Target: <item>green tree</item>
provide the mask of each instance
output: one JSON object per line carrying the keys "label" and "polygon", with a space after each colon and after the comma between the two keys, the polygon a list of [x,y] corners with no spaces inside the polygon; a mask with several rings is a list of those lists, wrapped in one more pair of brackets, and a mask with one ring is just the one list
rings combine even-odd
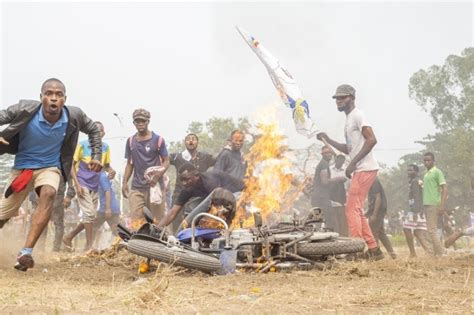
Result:
{"label": "green tree", "polygon": [[473,131],[474,125],[474,47],[464,49],[460,56],[452,55],[448,56],[443,66],[432,65],[428,70],[420,70],[413,75],[410,79],[409,88],[409,96],[414,99],[421,108],[430,113],[435,125],[440,132],[449,132],[458,128],[462,128],[467,131]]}
{"label": "green tree", "polygon": [[[220,152],[225,145],[226,145],[232,131],[238,129],[242,130],[247,135],[245,144],[243,149],[245,153],[253,141],[253,136],[251,132],[251,125],[247,118],[239,118],[236,122],[231,118],[224,118],[212,117],[204,123],[194,121],[190,123],[187,129],[187,133],[195,133],[199,138],[199,145],[198,149],[214,155],[215,156]],[[170,152],[180,152],[186,149],[183,142],[184,138],[176,141],[171,141],[168,150]]]}
{"label": "green tree", "polygon": [[[425,111],[430,115],[436,127],[435,135],[429,135],[419,142],[425,146],[423,152],[430,151],[435,154],[437,166],[444,171],[447,180],[449,193],[448,207],[460,206],[461,211],[457,213],[458,218],[465,216],[468,210],[474,211],[473,206],[473,193],[470,187],[470,178],[473,174],[474,160],[473,150],[474,144],[474,47],[464,49],[460,56],[454,55],[448,56],[442,66],[434,65],[426,70],[422,69],[418,71],[409,79],[409,96]],[[422,152],[402,157],[398,166],[387,171],[383,176],[389,198],[396,204],[403,204],[406,199],[406,191],[404,196],[398,193],[397,186],[402,187],[404,182],[406,188],[406,176],[403,176],[409,161],[420,165]]]}
{"label": "green tree", "polygon": [[429,112],[437,129],[435,135],[430,135],[420,142],[425,145],[427,151],[431,151],[435,153],[438,166],[444,171],[447,178],[450,198],[449,203],[451,207],[458,205],[466,209],[472,207],[472,192],[470,188],[470,178],[473,174],[474,157],[472,153],[474,145],[474,47],[464,49],[460,56],[449,55],[442,66],[433,65],[427,70],[419,70],[410,78],[409,94],[425,111]]}

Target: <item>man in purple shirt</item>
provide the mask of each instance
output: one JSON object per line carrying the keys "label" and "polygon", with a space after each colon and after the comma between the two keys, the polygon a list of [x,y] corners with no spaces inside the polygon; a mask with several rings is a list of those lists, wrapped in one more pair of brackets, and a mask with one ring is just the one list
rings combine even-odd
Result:
{"label": "man in purple shirt", "polygon": [[[100,173],[92,171],[87,166],[91,157],[91,149],[88,139],[79,143],[77,147],[73,158],[74,162],[74,166],[71,173],[73,178],[77,194],[79,207],[82,213],[81,221],[76,228],[66,235],[63,239],[63,244],[65,249],[72,250],[72,240],[83,230],[85,230],[86,236],[86,244],[83,251],[91,250],[93,243],[93,223],[96,218],[98,203],[98,196]],[[107,143],[102,142],[102,163],[110,178],[114,178],[115,172],[110,165],[110,148]],[[95,123],[100,132],[101,140],[105,135],[105,129],[101,122],[96,121]]]}
{"label": "man in purple shirt", "polygon": [[[153,214],[154,218],[157,222],[162,219],[165,213],[165,198],[163,197],[160,203],[154,203],[150,202],[150,188],[159,185],[162,191],[162,196],[165,196],[165,189],[162,177],[170,165],[170,160],[164,139],[152,131],[148,129],[151,115],[148,110],[139,108],[133,112],[133,122],[138,132],[127,140],[125,151],[125,157],[127,160],[127,164],[125,168],[122,186],[122,192],[124,197],[129,199],[130,208],[132,219],[132,228],[138,228],[143,218],[143,208],[146,206]],[[128,182],[133,173],[131,190],[129,190]],[[150,176],[144,176],[146,172]]]}

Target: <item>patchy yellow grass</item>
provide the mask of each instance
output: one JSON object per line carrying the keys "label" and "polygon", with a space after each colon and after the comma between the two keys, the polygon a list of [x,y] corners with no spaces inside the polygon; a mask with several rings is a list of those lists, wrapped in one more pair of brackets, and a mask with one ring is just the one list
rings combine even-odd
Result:
{"label": "patchy yellow grass", "polygon": [[27,312],[44,313],[96,312],[140,313],[155,312],[176,314],[215,313],[240,314],[249,312],[263,314],[285,313],[300,314],[333,312],[418,313],[422,312],[451,313],[470,313],[474,312],[473,299],[474,275],[474,255],[466,252],[452,252],[446,257],[436,259],[426,256],[409,260],[404,252],[398,260],[387,259],[377,262],[351,262],[339,264],[327,271],[298,271],[261,274],[242,272],[227,276],[211,276],[198,272],[156,263],[152,265],[154,271],[140,276],[137,269],[140,258],[125,251],[109,250],[103,253],[85,256],[69,254],[53,255],[35,255],[38,265],[24,273],[12,269],[14,256],[3,257],[0,261],[0,313],[23,313]]}

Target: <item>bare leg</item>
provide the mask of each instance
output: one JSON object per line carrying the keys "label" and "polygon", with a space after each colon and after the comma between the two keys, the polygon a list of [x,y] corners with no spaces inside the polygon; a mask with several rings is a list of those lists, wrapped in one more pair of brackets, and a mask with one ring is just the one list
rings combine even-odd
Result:
{"label": "bare leg", "polygon": [[86,235],[86,244],[84,250],[85,251],[86,251],[92,248],[93,240],[93,224],[91,223],[83,223]]}
{"label": "bare leg", "polygon": [[53,206],[53,210],[52,213],[51,218],[54,224],[55,230],[54,232],[53,251],[59,252],[61,247],[61,243],[64,235],[64,208],[62,203],[65,195],[57,193]]}
{"label": "bare leg", "polygon": [[395,258],[396,256],[390,240],[386,234],[385,232],[384,225],[383,221],[382,220],[381,226],[378,232],[378,238],[392,258]]}
{"label": "bare leg", "polygon": [[94,237],[93,247],[97,249],[99,247],[100,241],[102,237],[102,230],[101,228],[105,221],[105,217],[98,215],[95,219],[93,225],[93,239]]}
{"label": "bare leg", "polygon": [[111,229],[112,235],[114,236],[118,236],[117,225],[119,221],[119,217],[116,218],[114,214],[112,217],[106,220]]}
{"label": "bare leg", "polygon": [[94,237],[93,248],[98,249],[102,238],[103,233],[101,228],[97,229],[94,227]]}
{"label": "bare leg", "polygon": [[[410,252],[410,257],[417,257],[414,245],[414,236],[411,230],[409,229],[403,229],[408,247]],[[416,234],[416,231],[415,232]]]}
{"label": "bare leg", "polygon": [[32,215],[31,226],[26,239],[24,247],[27,248],[33,248],[40,236],[42,232],[45,228],[49,222],[56,193],[56,190],[52,187],[48,185],[40,186],[40,190],[37,208]]}
{"label": "bare leg", "polygon": [[[45,251],[46,245],[47,235],[48,237],[49,222],[48,222],[40,235],[35,245],[36,248],[42,251]],[[52,216],[54,211],[55,210],[51,211],[51,216]]]}
{"label": "bare leg", "polygon": [[71,247],[72,247],[72,240],[84,229],[84,225],[83,223],[79,223],[74,229],[63,238],[63,243],[68,246]]}

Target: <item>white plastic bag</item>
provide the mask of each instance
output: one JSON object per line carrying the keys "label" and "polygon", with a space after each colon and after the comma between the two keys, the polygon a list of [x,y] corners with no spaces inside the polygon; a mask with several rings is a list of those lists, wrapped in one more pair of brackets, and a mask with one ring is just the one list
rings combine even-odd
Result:
{"label": "white plastic bag", "polygon": [[[165,194],[164,193],[161,186],[158,182],[154,187],[150,187],[150,203],[153,204],[157,205],[161,204],[164,200],[163,196]],[[150,181],[154,175],[155,172],[164,170],[164,166],[153,166],[155,167],[150,167],[146,170],[144,175],[146,179]],[[167,185],[168,185],[169,179],[167,175],[163,175],[164,190]]]}

